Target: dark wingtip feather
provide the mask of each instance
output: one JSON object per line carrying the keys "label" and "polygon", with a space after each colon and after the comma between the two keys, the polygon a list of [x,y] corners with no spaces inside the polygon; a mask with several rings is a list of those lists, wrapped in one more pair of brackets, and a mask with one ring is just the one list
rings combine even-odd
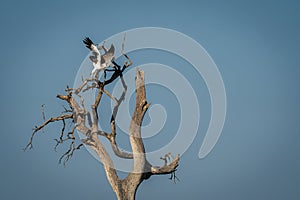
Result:
{"label": "dark wingtip feather", "polygon": [[91,47],[93,44],[92,40],[88,37],[86,37],[83,41],[83,42],[86,46],[88,48],[91,50]]}

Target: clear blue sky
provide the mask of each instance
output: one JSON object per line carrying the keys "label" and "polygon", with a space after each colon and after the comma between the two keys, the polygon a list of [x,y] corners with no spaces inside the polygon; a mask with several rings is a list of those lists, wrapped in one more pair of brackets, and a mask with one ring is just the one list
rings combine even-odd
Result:
{"label": "clear blue sky", "polygon": [[[166,176],[154,177],[142,183],[137,194],[137,199],[192,199],[219,200],[223,199],[242,200],[286,199],[293,200],[300,199],[300,154],[300,123],[299,64],[300,6],[297,1],[172,1],[104,1],[14,1],[3,0],[0,7],[1,43],[0,51],[1,89],[1,147],[0,199],[60,200],[73,199],[115,199],[114,195],[106,179],[101,165],[84,149],[76,153],[65,168],[57,163],[63,149],[56,153],[53,149],[54,143],[53,139],[57,137],[58,126],[54,124],[36,138],[34,150],[25,153],[21,150],[28,140],[33,126],[41,121],[40,104],[46,104],[47,117],[61,112],[61,102],[55,98],[57,93],[62,93],[66,84],[72,84],[78,68],[87,54],[87,50],[81,41],[86,35],[100,41],[116,33],[136,27],[153,26],[169,28],[182,32],[198,41],[210,54],[219,68],[226,86],[228,106],[226,123],[221,138],[212,152],[203,160],[198,160],[198,152],[209,117],[209,112],[205,105],[210,106],[207,95],[196,94],[203,99],[203,126],[189,150],[183,155],[177,174],[181,181],[174,185]],[[141,54],[135,57],[136,63],[156,60]],[[204,88],[203,82],[199,79],[199,89]]]}

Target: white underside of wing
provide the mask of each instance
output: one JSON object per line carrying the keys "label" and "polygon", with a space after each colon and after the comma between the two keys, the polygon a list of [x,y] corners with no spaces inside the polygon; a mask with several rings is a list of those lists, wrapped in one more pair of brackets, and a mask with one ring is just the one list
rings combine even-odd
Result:
{"label": "white underside of wing", "polygon": [[99,74],[100,71],[104,70],[113,64],[111,62],[114,56],[114,49],[113,45],[107,53],[103,55],[102,56],[98,48],[94,45],[91,46],[91,51],[95,54],[97,58],[94,60],[92,60],[93,66],[94,67],[91,73],[92,78],[98,78]]}

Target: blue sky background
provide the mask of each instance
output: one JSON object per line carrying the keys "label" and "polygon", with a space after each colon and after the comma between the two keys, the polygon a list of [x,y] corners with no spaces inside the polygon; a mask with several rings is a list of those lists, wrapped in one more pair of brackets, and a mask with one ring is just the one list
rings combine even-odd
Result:
{"label": "blue sky background", "polygon": [[[65,168],[57,163],[63,149],[55,153],[53,139],[57,137],[60,126],[52,125],[36,138],[34,150],[24,153],[22,149],[29,139],[33,126],[41,122],[40,104],[46,104],[46,113],[48,117],[61,113],[62,103],[54,97],[63,92],[66,84],[72,84],[78,68],[88,52],[81,41],[86,35],[99,41],[119,32],[136,27],[155,26],[169,28],[182,32],[198,41],[214,59],[222,75],[226,88],[228,105],[226,122],[221,138],[209,156],[202,160],[198,160],[198,153],[209,118],[209,99],[207,94],[201,92],[197,93],[203,109],[203,122],[197,137],[189,149],[182,157],[177,175],[181,181],[175,185],[165,176],[154,177],[142,183],[137,193],[137,199],[205,199],[209,200],[226,199],[300,199],[300,155],[299,115],[300,111],[299,76],[300,6],[297,1],[155,1],[104,1],[24,1],[2,0],[0,8],[1,35],[0,39],[1,100],[1,126],[0,199],[62,200],[69,199],[114,199],[115,197],[106,179],[101,164],[84,149],[76,153]],[[147,62],[157,62],[155,55],[159,56],[157,52],[145,51],[132,55],[136,64]],[[163,89],[150,86],[149,95],[153,103],[159,95],[150,95],[154,91]],[[205,92],[205,85],[198,76],[199,85],[194,88]],[[184,76],[198,79],[188,69]]]}

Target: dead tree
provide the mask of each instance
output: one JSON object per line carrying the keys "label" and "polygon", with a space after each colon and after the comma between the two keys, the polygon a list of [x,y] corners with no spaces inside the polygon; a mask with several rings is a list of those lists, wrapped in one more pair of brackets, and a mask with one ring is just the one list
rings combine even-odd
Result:
{"label": "dead tree", "polygon": [[[32,149],[34,136],[40,131],[44,131],[45,126],[54,122],[62,122],[62,128],[56,143],[55,148],[59,145],[69,141],[69,148],[67,152],[60,157],[59,162],[65,163],[72,157],[73,153],[85,144],[91,147],[96,153],[99,158],[102,162],[108,180],[114,192],[119,200],[134,200],[137,188],[144,180],[148,179],[153,175],[160,175],[171,174],[171,179],[177,180],[175,173],[178,166],[179,160],[179,154],[170,161],[170,154],[166,154],[162,159],[166,162],[160,167],[151,165],[147,160],[144,146],[141,134],[141,125],[145,114],[150,105],[146,99],[146,92],[144,82],[144,72],[136,68],[136,103],[129,130],[129,138],[132,152],[121,151],[116,142],[116,125],[115,120],[119,107],[124,99],[126,94],[127,87],[123,77],[123,73],[132,63],[131,59],[122,51],[123,55],[127,58],[129,62],[125,62],[123,66],[120,66],[114,61],[115,68],[110,78],[102,81],[91,78],[86,78],[78,88],[66,88],[66,94],[58,94],[57,98],[64,101],[70,107],[65,109],[63,113],[56,117],[52,117],[46,120],[44,113],[44,106],[42,106],[42,111],[44,123],[34,128],[29,142],[25,149]],[[113,150],[116,156],[126,159],[133,159],[133,166],[131,171],[125,179],[120,179],[115,168],[111,158],[101,141],[103,139],[107,139],[110,143]],[[107,95],[115,102],[110,121],[111,132],[109,133],[99,129],[98,124],[99,118],[97,113],[101,111],[99,107],[103,94]],[[120,78],[123,88],[120,98],[113,97],[110,92],[104,88],[113,82]],[[91,106],[91,111],[87,110],[84,104],[84,99],[80,94],[92,89],[96,89],[96,96],[95,100]],[[76,140],[75,129],[85,135],[85,139],[82,139],[80,144],[76,144]],[[73,126],[70,132],[65,131],[67,121],[71,122]]]}

